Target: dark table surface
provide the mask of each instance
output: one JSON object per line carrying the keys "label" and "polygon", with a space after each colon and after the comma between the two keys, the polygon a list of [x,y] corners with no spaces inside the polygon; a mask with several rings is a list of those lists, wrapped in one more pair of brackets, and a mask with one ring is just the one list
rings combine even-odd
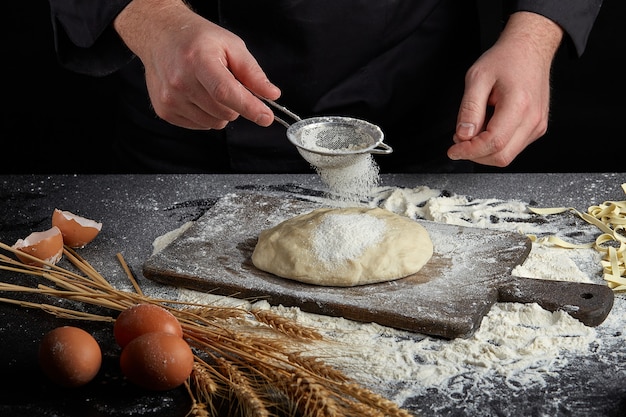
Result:
{"label": "dark table surface", "polygon": [[[317,176],[310,175],[57,175],[0,176],[0,241],[10,245],[32,232],[49,228],[52,210],[60,208],[103,222],[104,227],[98,238],[81,250],[81,254],[113,283],[126,278],[114,254],[121,253],[135,273],[141,274],[142,264],[150,254],[155,238],[201,216],[220,196],[239,190],[254,190],[282,195],[315,194],[324,189]],[[70,390],[54,386],[41,374],[36,361],[38,342],[44,333],[62,324],[76,324],[39,311],[0,303],[0,334],[1,358],[0,416],[74,416],[89,417],[130,415],[183,417],[187,414],[190,404],[187,392],[181,389],[156,394],[143,391],[127,383],[119,374],[114,352],[116,348],[110,334],[110,324],[85,323],[81,325],[91,331],[104,347],[103,368],[96,380],[84,387]],[[466,396],[454,399],[444,398],[435,390],[408,400],[404,406],[418,415],[467,415],[466,402],[471,401],[473,410],[485,409],[484,415],[558,415],[611,416],[626,415],[626,343],[619,349],[606,352],[600,339],[597,354],[587,355],[578,363],[571,363],[555,375],[548,376],[549,385],[508,392],[505,386],[492,393],[480,392],[480,387],[470,388]],[[626,182],[626,173],[571,174],[490,174],[384,175],[381,183],[386,186],[409,187],[426,186],[476,198],[516,199],[546,207],[565,206],[585,211],[588,206],[610,200],[625,200],[619,185]],[[19,279],[0,270],[0,280]],[[140,276],[141,285],[157,285]]]}

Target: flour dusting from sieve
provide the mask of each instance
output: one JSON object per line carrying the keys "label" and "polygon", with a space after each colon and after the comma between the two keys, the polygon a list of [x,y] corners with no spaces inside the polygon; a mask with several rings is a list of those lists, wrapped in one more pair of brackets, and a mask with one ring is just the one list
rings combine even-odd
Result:
{"label": "flour dusting from sieve", "polygon": [[312,244],[314,252],[321,262],[328,264],[342,263],[351,260],[358,259],[367,248],[381,241],[386,229],[385,221],[376,217],[364,213],[362,214],[332,214],[325,216],[318,226],[314,229]]}
{"label": "flour dusting from sieve", "polygon": [[[370,153],[358,153],[359,150],[365,149],[372,145],[372,138],[363,132],[351,126],[344,126],[338,125],[333,127],[323,126],[308,126],[302,129],[299,138],[299,144],[304,148],[314,153],[321,152],[320,155],[310,154],[312,159],[307,158],[323,182],[337,199],[345,201],[357,201],[367,198],[375,187],[379,186],[379,168]],[[336,163],[332,158],[341,158],[345,165]]]}
{"label": "flour dusting from sieve", "polygon": [[332,168],[326,168],[314,167],[323,183],[327,186],[336,199],[349,202],[352,201],[357,201],[368,198],[371,193],[380,183],[379,168],[370,153],[356,158],[354,163],[346,167]]}

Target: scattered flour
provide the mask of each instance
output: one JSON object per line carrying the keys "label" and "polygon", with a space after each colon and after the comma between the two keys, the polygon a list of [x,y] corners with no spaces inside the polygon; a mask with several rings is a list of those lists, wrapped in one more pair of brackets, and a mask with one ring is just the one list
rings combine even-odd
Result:
{"label": "scattered flour", "polygon": [[343,370],[358,380],[373,386],[380,381],[412,381],[422,387],[445,386],[456,375],[465,374],[467,378],[478,380],[486,374],[499,373],[513,386],[527,386],[531,384],[544,384],[544,375],[559,359],[559,354],[564,350],[572,352],[586,352],[595,338],[595,331],[563,312],[549,312],[534,304],[500,303],[494,306],[484,319],[480,328],[473,336],[467,339],[460,338],[448,341],[418,335],[373,324],[359,324],[343,319],[331,319],[304,312],[296,308],[274,307],[272,308],[302,324],[323,331],[327,339],[336,341],[315,351],[314,355]]}
{"label": "scattered flour", "polygon": [[422,186],[411,189],[402,189],[396,188],[379,191],[372,203],[414,219],[423,219],[442,223],[473,227],[486,228],[524,233],[538,233],[544,230],[540,226],[529,222],[533,215],[526,208],[526,203],[519,201],[509,201],[494,199],[473,200],[461,195],[441,196],[439,191]]}
{"label": "scattered flour", "polygon": [[181,234],[191,226],[194,222],[187,222],[183,224],[183,225],[176,229],[166,233],[163,235],[156,238],[153,243],[153,253],[157,253],[172,242]]}
{"label": "scattered flour", "polygon": [[544,246],[533,242],[531,254],[522,265],[518,265],[512,272],[513,275],[531,278],[550,279],[555,280],[579,282],[592,282],[588,275],[580,270],[573,258],[577,258],[598,265],[598,272],[601,268],[601,256],[596,250],[582,249],[567,249]]}
{"label": "scattered flour", "polygon": [[[306,313],[295,307],[271,306],[263,301],[252,305],[246,301],[181,289],[178,296],[185,301],[212,303],[250,308],[271,309],[295,320],[302,325],[313,327],[324,334],[328,342],[318,345],[310,353],[333,365],[358,381],[401,405],[408,400],[435,388],[451,399],[462,398],[468,387],[495,388],[496,380],[503,381],[509,390],[525,389],[534,385],[542,387],[547,384],[546,377],[557,373],[571,358],[592,353],[597,341],[599,328],[587,327],[564,312],[549,312],[534,304],[496,303],[484,318],[479,330],[468,339],[445,340],[377,325]],[[411,189],[378,189],[371,201],[371,206],[379,206],[414,219],[425,219],[452,224],[527,233],[558,233],[563,227],[558,224],[531,222],[532,216],[523,203],[516,201],[486,200],[471,200],[463,196],[442,196],[440,192],[426,187]],[[513,275],[535,278],[592,282],[591,276],[601,276],[600,256],[592,249],[564,249],[533,243],[532,250],[524,264],[513,269]],[[616,297],[614,309],[603,325],[611,335],[626,343],[626,298]]]}

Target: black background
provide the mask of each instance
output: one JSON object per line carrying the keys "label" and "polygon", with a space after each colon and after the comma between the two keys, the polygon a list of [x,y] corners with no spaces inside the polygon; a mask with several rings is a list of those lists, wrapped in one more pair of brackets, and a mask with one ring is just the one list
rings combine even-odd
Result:
{"label": "black background", "polygon": [[[4,130],[1,149],[0,173],[108,173],[112,154],[110,141],[114,102],[108,78],[93,78],[69,72],[58,65],[54,50],[48,2],[12,1],[4,6],[10,8],[5,21],[3,72],[3,124]],[[626,114],[626,84],[623,67],[618,63],[626,51],[626,3],[622,0],[605,0],[583,56],[573,60],[563,48],[557,56],[553,70],[553,87],[551,119],[547,134],[526,149],[508,168],[481,167],[485,172],[622,172],[626,166],[626,134],[622,125]],[[487,23],[484,36],[487,43],[495,36]],[[484,14],[492,21],[498,21],[489,15],[497,12],[484,5]]]}

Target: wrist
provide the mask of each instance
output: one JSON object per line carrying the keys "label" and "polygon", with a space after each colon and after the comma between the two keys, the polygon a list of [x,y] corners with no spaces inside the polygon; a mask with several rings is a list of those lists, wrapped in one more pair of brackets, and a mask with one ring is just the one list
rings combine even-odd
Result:
{"label": "wrist", "polygon": [[131,51],[140,56],[144,45],[148,42],[153,42],[158,35],[169,28],[177,26],[184,27],[185,15],[191,11],[182,0],[132,0],[116,17],[113,22],[113,26],[115,30]]}
{"label": "wrist", "polygon": [[519,46],[524,46],[538,52],[546,61],[551,62],[562,41],[564,32],[562,28],[555,22],[539,14],[530,12],[521,11],[512,14],[509,19],[499,39],[503,41],[512,41],[518,43]]}

